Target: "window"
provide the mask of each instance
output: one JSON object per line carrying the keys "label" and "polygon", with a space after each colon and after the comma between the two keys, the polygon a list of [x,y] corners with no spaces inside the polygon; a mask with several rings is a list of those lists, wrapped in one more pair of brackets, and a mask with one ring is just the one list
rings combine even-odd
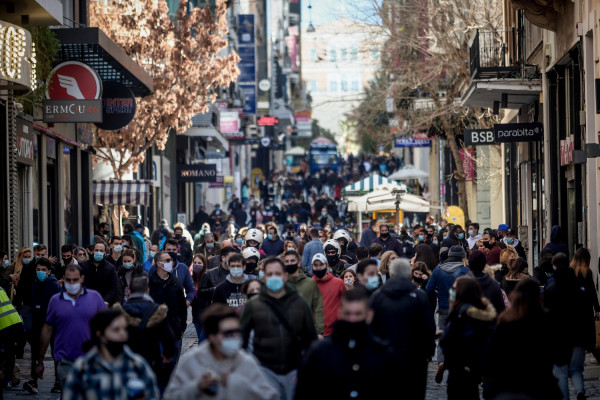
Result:
{"label": "window", "polygon": [[331,47],[330,50],[330,61],[334,61],[333,62],[337,61],[337,52],[335,47]]}
{"label": "window", "polygon": [[378,60],[380,56],[379,55],[379,50],[377,49],[372,49],[371,52],[371,60],[376,61],[374,60]]}
{"label": "window", "polygon": [[347,92],[348,90],[348,80],[346,75],[342,75],[341,80],[341,88],[342,92]]}
{"label": "window", "polygon": [[318,91],[318,85],[317,80],[310,80],[308,85],[309,87],[309,91],[313,93]]}
{"label": "window", "polygon": [[355,92],[359,92],[360,90],[360,75],[354,75],[351,82],[351,91]]}
{"label": "window", "polygon": [[311,61],[317,61],[317,52],[316,48],[310,48],[309,53],[310,62]]}
{"label": "window", "polygon": [[342,48],[341,50],[340,48],[340,60],[342,61],[346,61],[348,56],[346,48]]}
{"label": "window", "polygon": [[329,85],[329,92],[333,92],[334,93],[338,91],[338,84],[337,80],[330,80]]}
{"label": "window", "polygon": [[356,45],[355,44],[352,46],[351,53],[350,57],[351,61],[357,61],[358,59],[358,49]]}

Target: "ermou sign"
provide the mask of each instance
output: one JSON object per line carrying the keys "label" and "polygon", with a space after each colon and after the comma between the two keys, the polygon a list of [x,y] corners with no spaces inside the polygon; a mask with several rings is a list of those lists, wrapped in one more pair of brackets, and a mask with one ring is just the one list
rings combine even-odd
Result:
{"label": "ermou sign", "polygon": [[103,130],[118,130],[128,125],[134,117],[136,110],[136,103],[135,98],[131,90],[118,82],[109,81],[111,82],[103,82],[102,105],[103,122],[94,124]]}
{"label": "ermou sign", "polygon": [[177,180],[180,182],[216,182],[217,176],[216,164],[196,164],[192,165],[178,165],[177,170]]}
{"label": "ermou sign", "polygon": [[543,124],[538,122],[532,123],[523,123],[501,124],[496,124],[493,129],[468,129],[464,130],[464,141],[465,145],[488,145],[497,143],[516,142],[531,142],[543,140]]}

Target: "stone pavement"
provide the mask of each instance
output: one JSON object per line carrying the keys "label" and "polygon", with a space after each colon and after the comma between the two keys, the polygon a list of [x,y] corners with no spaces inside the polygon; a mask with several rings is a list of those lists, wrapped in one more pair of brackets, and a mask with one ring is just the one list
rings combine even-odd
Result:
{"label": "stone pavement", "polygon": [[[23,383],[27,381],[30,373],[30,357],[31,357],[29,345],[26,345],[24,359],[18,359],[17,362],[21,369],[21,383],[16,387],[4,390],[4,399],[23,399],[28,398],[38,400],[60,400],[60,394],[49,393],[54,383],[54,372],[53,361],[48,350],[44,361],[45,369],[45,379],[38,381],[39,394],[33,395],[22,389]],[[600,365],[589,353],[586,358],[586,364],[584,374],[585,385],[588,397],[588,399],[593,399],[600,400]],[[429,363],[428,382],[426,400],[447,400],[445,380],[441,385],[434,382],[435,367],[435,363]],[[184,354],[197,344],[197,339],[195,329],[193,324],[189,324],[184,335],[182,347],[182,353]],[[571,395],[571,399],[575,399],[576,395],[572,390]]]}

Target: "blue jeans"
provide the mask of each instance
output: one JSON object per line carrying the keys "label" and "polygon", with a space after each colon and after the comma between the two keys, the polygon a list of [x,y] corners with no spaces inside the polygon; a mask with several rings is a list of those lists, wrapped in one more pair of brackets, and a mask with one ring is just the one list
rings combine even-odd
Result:
{"label": "blue jeans", "polygon": [[199,322],[194,322],[195,329],[198,337],[198,344],[202,343],[202,341],[206,339],[206,336],[203,327],[201,327]]}
{"label": "blue jeans", "polygon": [[573,386],[576,392],[585,394],[583,375],[585,355],[585,349],[581,347],[575,347],[573,350],[568,370],[568,374],[572,381]]}
{"label": "blue jeans", "polygon": [[[442,331],[442,333],[445,329],[448,316],[449,313],[448,310],[438,310],[438,317],[437,330]],[[438,364],[444,361],[444,358],[443,351],[440,345],[440,340],[438,340],[437,347],[436,351],[437,361]]]}

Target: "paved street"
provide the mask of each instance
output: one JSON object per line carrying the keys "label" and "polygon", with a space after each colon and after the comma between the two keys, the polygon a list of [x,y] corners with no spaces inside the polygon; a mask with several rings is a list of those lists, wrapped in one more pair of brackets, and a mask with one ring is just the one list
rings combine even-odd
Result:
{"label": "paved street", "polygon": [[[24,359],[16,360],[21,369],[21,382],[18,387],[11,389],[5,389],[4,395],[4,399],[21,399],[34,396],[38,400],[56,400],[60,399],[60,394],[51,394],[50,390],[54,382],[54,372],[52,359],[48,351],[45,359],[46,377],[43,381],[39,381],[39,391],[38,395],[32,395],[22,389],[22,385],[26,380],[29,375],[30,349],[28,344],[25,350]],[[600,399],[600,366],[589,353],[586,359],[586,366],[584,375],[588,399]],[[445,383],[440,384],[434,383],[435,363],[430,363],[428,378],[427,395],[426,400],[439,400],[446,399],[446,388]],[[183,347],[184,354],[197,344],[196,333],[193,324],[189,324],[184,336]],[[575,399],[575,393],[571,392],[571,399]]]}

